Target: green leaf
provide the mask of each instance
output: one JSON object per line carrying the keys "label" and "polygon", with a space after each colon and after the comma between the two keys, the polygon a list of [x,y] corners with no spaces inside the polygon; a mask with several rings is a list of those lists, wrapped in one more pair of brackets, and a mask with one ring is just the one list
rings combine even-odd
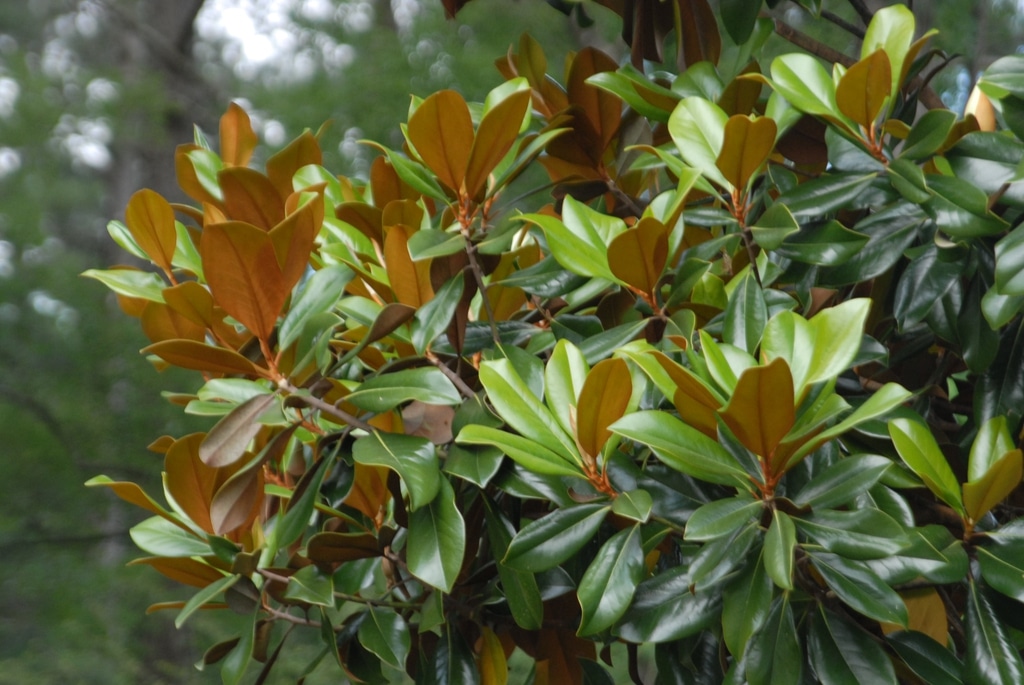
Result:
{"label": "green leaf", "polygon": [[737,530],[759,517],[764,505],[760,500],[755,500],[748,496],[736,496],[712,501],[698,508],[691,516],[686,526],[684,538],[689,541],[706,541],[732,534]]}
{"label": "green leaf", "polygon": [[437,367],[429,366],[379,374],[362,383],[356,390],[345,397],[347,401],[364,410],[379,413],[389,411],[406,402],[416,400],[429,404],[450,405],[459,405],[463,398],[449,379]]}
{"label": "green leaf", "polygon": [[896,5],[876,11],[869,25],[862,46],[862,59],[879,49],[884,50],[892,65],[891,97],[895,98],[901,82],[904,64],[914,40],[915,28],[915,19],[911,9],[901,5]]}
{"label": "green leaf", "polygon": [[900,631],[887,635],[886,639],[903,662],[927,685],[962,685],[963,666],[947,648],[923,633],[912,631]]}
{"label": "green leaf", "polygon": [[762,287],[749,272],[743,279],[741,284],[733,290],[724,313],[723,330],[723,340],[744,350],[751,354],[755,353],[768,318],[766,301]]}
{"label": "green leaf", "polygon": [[189,599],[184,606],[175,619],[175,627],[180,628],[188,619],[193,614],[203,606],[219,595],[226,591],[243,577],[238,574],[232,574],[224,577],[203,588]]}
{"label": "green leaf", "polygon": [[612,503],[612,511],[619,516],[642,523],[646,523],[650,516],[653,506],[653,498],[648,491],[641,489],[636,489],[628,491],[621,492]]}
{"label": "green leaf", "polygon": [[744,44],[750,37],[762,6],[762,0],[723,0],[720,4],[720,16],[732,40],[738,45]]}
{"label": "green leaf", "polygon": [[242,679],[253,656],[256,630],[256,625],[258,614],[254,613],[251,619],[247,619],[242,633],[235,646],[224,659],[221,666],[221,680],[224,685],[237,685]]}
{"label": "green leaf", "polygon": [[524,468],[535,473],[552,476],[567,476],[584,478],[583,470],[574,462],[568,461],[543,445],[532,440],[511,433],[486,426],[471,424],[464,427],[456,438],[456,443],[495,446]]}
{"label": "green leaf", "polygon": [[573,441],[552,414],[532,392],[517,373],[508,359],[481,363],[479,375],[481,382],[487,391],[489,400],[501,417],[514,429],[523,436],[540,444],[560,457],[569,464],[581,464],[581,459]]}
{"label": "green leaf", "polygon": [[544,373],[544,392],[547,406],[555,416],[565,433],[571,435],[574,431],[574,422],[570,417],[570,408],[576,405],[588,372],[589,366],[579,348],[563,338],[558,341],[548,360]]}
{"label": "green leaf", "polygon": [[334,607],[336,603],[334,595],[334,584],[332,576],[324,572],[315,565],[309,565],[298,570],[290,577],[284,597],[325,607]]}
{"label": "green leaf", "polygon": [[670,116],[668,126],[669,132],[683,159],[687,164],[701,172],[704,177],[725,189],[732,190],[732,186],[723,175],[716,163],[722,148],[725,127],[728,117],[721,108],[703,97],[691,96],[681,100]]}
{"label": "green leaf", "polygon": [[804,661],[801,645],[796,630],[792,607],[789,602],[788,595],[784,593],[774,600],[767,618],[759,631],[755,633],[747,647],[743,660],[747,681],[751,685],[789,685],[802,682],[802,665]]}
{"label": "green leaf", "polygon": [[777,586],[785,590],[790,590],[794,589],[792,577],[794,569],[794,553],[796,545],[796,528],[791,518],[784,512],[775,509],[773,513],[772,521],[765,538],[763,557],[765,571]]}
{"label": "green leaf", "polygon": [[737,655],[742,654],[752,635],[761,628],[768,616],[774,592],[774,584],[766,572],[762,562],[763,556],[747,564],[736,579],[726,587],[722,594],[723,599],[722,618],[722,632],[726,645],[731,653]]}
{"label": "green leaf", "polygon": [[916,256],[903,273],[896,288],[893,312],[902,330],[908,330],[923,320],[938,301],[958,282],[964,267],[960,261],[944,259],[941,249],[931,243],[923,253]]}
{"label": "green leaf", "polygon": [[869,280],[886,272],[902,258],[904,252],[916,239],[927,219],[924,212],[918,205],[905,202],[896,202],[887,208],[869,215],[853,226],[857,232],[869,236],[869,240],[856,255],[840,266],[822,269],[819,282],[824,285],[846,285]]}
{"label": "green leaf", "polygon": [[464,289],[464,275],[460,272],[440,288],[432,299],[417,310],[412,327],[411,339],[417,354],[422,355],[430,347],[433,342],[445,332],[451,320],[457,306],[462,297]]}
{"label": "green leaf", "polygon": [[444,257],[463,252],[466,248],[466,241],[461,233],[449,233],[439,230],[429,229],[431,230],[419,230],[412,234],[408,240],[407,247],[411,258],[416,261],[438,257]]}
{"label": "green leaf", "polygon": [[857,125],[840,112],[836,101],[835,86],[833,80],[824,67],[817,59],[807,54],[792,53],[779,56],[773,60],[770,70],[773,88],[795,107],[805,113],[826,118],[850,132],[857,131]]}
{"label": "green leaf", "polygon": [[994,462],[988,470],[979,478],[970,480],[962,486],[964,508],[968,517],[973,521],[979,521],[993,508],[1012,493],[1020,483],[1024,469],[1024,455],[1019,448],[1008,452]]}
{"label": "green leaf", "polygon": [[826,222],[806,225],[801,231],[788,237],[776,250],[777,254],[799,262],[822,266],[837,266],[845,262],[859,252],[869,240],[869,237],[847,228],[836,220]]}
{"label": "green leaf", "polygon": [[848,503],[873,486],[893,464],[889,459],[875,455],[854,455],[840,460],[818,473],[791,497],[797,504],[817,509],[833,508]]}
{"label": "green leaf", "polygon": [[374,433],[356,441],[353,447],[353,456],[356,462],[366,465],[375,465],[384,466],[394,471],[400,476],[410,494],[410,510],[415,511],[433,501],[438,494],[444,478],[440,475],[439,464],[434,445],[427,438],[375,431]]}
{"label": "green leaf", "polygon": [[516,624],[526,630],[539,630],[543,622],[543,606],[537,580],[533,573],[512,569],[501,560],[506,556],[514,531],[511,524],[505,516],[497,510],[491,500],[484,498],[488,538],[492,548],[505,598]]}
{"label": "green leaf", "polygon": [[897,451],[905,462],[933,493],[952,507],[962,516],[966,515],[964,508],[959,484],[930,430],[920,422],[903,418],[896,418],[889,423],[889,432]]}
{"label": "green leaf", "polygon": [[[578,275],[618,282],[607,263],[607,246],[604,235],[610,235],[609,240],[626,229],[625,224],[618,219],[602,215],[570,198],[566,198],[563,220],[540,214],[525,214],[519,219],[535,224],[543,229],[552,255],[563,268]],[[621,229],[616,223],[614,228],[609,226],[609,218],[621,223]]]}
{"label": "green leaf", "polygon": [[980,565],[982,575],[987,583],[993,588],[1002,594],[1013,598],[1019,602],[1024,602],[1024,549],[1019,542],[990,540],[977,548],[977,558]]}
{"label": "green leaf", "polygon": [[995,247],[996,266],[995,271],[996,286],[1001,294],[1017,296],[1024,295],[1024,231],[1021,227],[1017,227],[998,242]]}
{"label": "green leaf", "polygon": [[287,313],[281,323],[278,334],[278,343],[281,349],[286,349],[298,338],[306,322],[315,315],[330,311],[343,294],[345,287],[354,276],[352,270],[342,265],[328,265],[313,274],[293,299]]}
{"label": "green leaf", "polygon": [[804,182],[780,195],[774,203],[786,205],[797,221],[806,221],[819,220],[826,215],[847,207],[862,197],[863,193],[876,177],[874,173],[865,174],[857,173],[835,173],[816,179]]}
{"label": "green leaf", "polygon": [[116,268],[107,270],[89,269],[82,273],[83,276],[99,281],[115,293],[129,297],[139,298],[156,302],[164,302],[163,291],[168,285],[161,276],[153,272],[146,272],[135,269],[123,268]]}
{"label": "green leaf", "polygon": [[883,558],[897,554],[907,546],[909,542],[901,526],[892,518],[878,509],[864,508],[851,511],[821,510],[797,520],[797,527],[811,540],[827,550],[851,559],[861,560]]}
{"label": "green leaf", "polygon": [[180,557],[207,556],[211,554],[210,544],[195,534],[190,534],[174,523],[160,516],[156,516],[145,520],[130,529],[129,533],[132,540],[141,550],[153,555],[161,557]]}
{"label": "green leaf", "polygon": [[833,554],[817,553],[810,555],[815,566],[825,582],[847,606],[869,618],[906,627],[909,619],[906,607],[899,595],[876,575],[862,566]]}
{"label": "green leaf", "polygon": [[1011,643],[1005,631],[1003,623],[998,618],[973,577],[969,577],[968,592],[965,621],[966,635],[966,654],[964,678],[967,683],[1015,683],[1024,682],[1024,667],[1019,650]]}
{"label": "green leaf", "polygon": [[667,412],[655,411],[639,411],[627,415],[610,426],[610,430],[626,438],[649,446],[665,464],[678,471],[708,482],[734,486],[749,484],[748,475],[728,452],[717,442]]}
{"label": "green leaf", "polygon": [[766,250],[775,250],[781,246],[786,237],[798,232],[801,227],[785,204],[774,203],[758,218],[756,224],[750,227],[751,232],[757,244]]}
{"label": "green leaf", "polygon": [[411,647],[411,637],[407,624],[400,614],[393,610],[371,606],[365,611],[365,618],[359,623],[358,634],[359,642],[368,650],[377,656],[385,663],[397,669],[404,670],[406,660]]}
{"label": "green leaf", "polygon": [[481,489],[485,487],[497,473],[501,466],[504,454],[499,448],[493,446],[476,449],[469,449],[453,443],[449,448],[442,468],[445,473],[449,473],[472,483]]}
{"label": "green leaf", "polygon": [[538,572],[553,568],[572,556],[592,539],[611,509],[610,505],[593,503],[564,507],[526,525],[513,537],[503,562],[510,568],[523,571]]}
{"label": "green leaf", "polygon": [[411,512],[409,516],[409,534],[407,542],[407,561],[410,573],[426,583],[446,592],[450,592],[461,569],[466,546],[466,533],[464,521],[455,501],[455,492],[447,479],[441,477],[438,495],[428,505]]}
{"label": "green leaf", "polygon": [[929,187],[935,195],[924,207],[933,218],[939,230],[956,239],[960,240],[998,235],[1009,229],[1009,224],[990,210],[988,206],[988,196],[979,188],[965,179],[939,175],[931,175],[927,177]]}
{"label": "green leaf", "polygon": [[810,626],[807,649],[812,667],[822,685],[856,685],[864,683],[897,685],[896,674],[889,657],[872,636],[868,635],[863,629],[824,607],[820,607],[819,612],[815,614]]}
{"label": "green leaf", "polygon": [[644,573],[644,557],[641,545],[640,526],[637,524],[616,533],[600,549],[580,581],[577,592],[582,612],[581,622],[578,631],[578,635],[588,635],[600,632],[608,628],[618,620],[626,610]]}
{"label": "green leaf", "polygon": [[674,567],[642,582],[638,585],[630,607],[612,630],[613,634],[627,641],[636,643],[649,642],[655,643],[672,641],[696,634],[710,627],[718,617],[720,611],[721,593],[713,590],[690,592],[690,580],[686,567]]}
{"label": "green leaf", "polygon": [[1018,97],[1024,97],[1024,58],[1020,54],[1002,57],[991,64],[985,71],[978,85],[989,96],[996,99],[1002,99],[1010,95],[1014,95]]}
{"label": "green leaf", "polygon": [[957,119],[955,112],[943,109],[929,110],[916,120],[903,144],[898,157],[916,161],[924,159],[935,153],[946,141]]}

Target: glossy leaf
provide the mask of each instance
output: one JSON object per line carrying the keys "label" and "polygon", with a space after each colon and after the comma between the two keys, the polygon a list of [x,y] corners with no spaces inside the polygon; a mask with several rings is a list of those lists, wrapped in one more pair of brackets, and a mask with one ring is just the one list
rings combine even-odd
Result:
{"label": "glossy leaf", "polygon": [[555,416],[565,433],[571,435],[574,431],[569,407],[576,406],[590,368],[579,349],[567,340],[563,339],[558,341],[547,362],[544,372],[544,392],[547,406]]}
{"label": "glossy leaf", "polygon": [[908,615],[906,607],[899,595],[874,574],[853,562],[832,554],[815,553],[811,556],[815,567],[826,583],[847,606],[869,618],[906,627],[908,621]]}
{"label": "glossy leaf", "polygon": [[730,401],[720,413],[721,419],[745,447],[768,462],[775,470],[773,460],[777,446],[792,427],[795,420],[793,393],[793,381],[786,360],[777,357],[766,365],[748,368],[740,375]]}
{"label": "glossy leaf", "polygon": [[536,441],[488,426],[471,424],[464,427],[455,438],[459,444],[489,445],[499,449],[524,468],[539,475],[583,477],[582,468],[573,460],[568,460]]}
{"label": "glossy leaf", "polygon": [[759,517],[764,506],[761,501],[742,496],[714,500],[703,505],[692,514],[686,525],[685,539],[689,541],[704,541],[711,540],[732,534]]}
{"label": "glossy leaf", "polygon": [[630,607],[613,629],[613,634],[630,642],[667,642],[697,634],[706,629],[718,618],[721,606],[721,594],[713,591],[690,591],[690,579],[686,568],[676,567],[645,580],[638,585]]}
{"label": "glossy leaf", "polygon": [[725,588],[722,594],[723,599],[722,616],[722,632],[726,645],[732,654],[742,654],[752,635],[761,628],[768,616],[774,592],[774,585],[771,578],[766,572],[762,559],[758,558],[749,562],[734,581]]}
{"label": "glossy leaf", "polygon": [[377,656],[385,663],[395,668],[404,669],[406,659],[411,647],[411,637],[406,623],[400,614],[385,608],[369,606],[365,614],[364,620],[359,624],[358,635],[359,642],[368,650]]}
{"label": "glossy leaf", "polygon": [[724,132],[728,117],[724,111],[716,105],[701,97],[692,96],[683,99],[676,107],[669,119],[669,131],[685,162],[692,167],[700,171],[704,177],[726,189],[732,190],[730,183],[718,168],[717,160],[723,148]]}
{"label": "glossy leaf", "polygon": [[188,618],[204,605],[233,586],[242,577],[236,573],[232,575],[224,576],[218,580],[208,585],[190,598],[175,619],[175,627],[179,628],[186,622]]}
{"label": "glossy leaf", "polygon": [[455,314],[455,310],[463,295],[464,289],[464,278],[461,272],[441,287],[430,301],[417,309],[412,332],[412,341],[417,353],[421,354],[440,336],[444,333]]}
{"label": "glossy leaf", "polygon": [[610,511],[610,506],[597,503],[563,507],[524,526],[512,540],[503,562],[510,568],[522,571],[537,572],[555,567],[570,557],[591,540]]}
{"label": "glossy leaf", "polygon": [[818,509],[834,508],[849,502],[877,483],[892,465],[891,461],[884,457],[872,455],[854,455],[840,460],[819,473],[802,488],[792,496],[796,503]]}
{"label": "glossy leaf", "polygon": [[649,446],[662,461],[675,470],[705,481],[733,486],[749,482],[747,474],[718,442],[668,413],[656,411],[639,411],[627,415],[609,427],[613,432],[626,438]]}
{"label": "glossy leaf", "polygon": [[409,492],[410,498],[410,511],[414,512],[432,502],[441,490],[443,478],[440,474],[439,465],[433,444],[425,438],[375,431],[374,433],[356,441],[353,450],[353,456],[356,462],[366,465],[384,466],[394,471],[401,477]]}
{"label": "glossy leaf", "polygon": [[281,349],[285,349],[298,339],[306,322],[318,314],[330,311],[341,296],[352,275],[350,269],[337,265],[331,265],[315,272],[305,284],[299,294],[292,301],[278,331],[278,343]]}
{"label": "glossy leaf", "polygon": [[450,592],[461,569],[466,548],[466,529],[462,515],[456,505],[454,490],[446,478],[440,478],[437,496],[426,505],[411,512],[409,516],[409,537],[407,543],[407,561],[410,572],[424,582],[446,592]]}
{"label": "glossy leaf", "polygon": [[462,187],[470,158],[474,135],[470,113],[465,101],[456,91],[444,90],[435,93],[423,101],[409,119],[408,130],[409,140],[422,160],[445,186],[458,192]]}
{"label": "glossy leaf", "polygon": [[723,334],[724,341],[741,348],[751,354],[755,352],[768,318],[767,306],[763,290],[752,275],[748,274],[743,280],[740,287],[733,290],[724,313]]}
{"label": "glossy leaf", "polygon": [[633,228],[621,233],[612,240],[608,247],[607,254],[609,268],[616,278],[641,292],[650,294],[655,292],[668,258],[668,230],[664,224],[650,217],[645,217]]}
{"label": "glossy leaf", "polygon": [[987,584],[999,592],[1020,602],[1024,601],[1024,554],[1020,545],[1010,541],[999,540],[987,543],[977,549],[977,558],[980,565],[981,572]]}
{"label": "glossy leaf", "polygon": [[922,681],[931,685],[963,685],[962,674],[963,666],[947,648],[922,633],[910,631],[901,631],[887,635],[887,640],[894,650],[903,661]]}
{"label": "glossy leaf", "polygon": [[194,533],[184,530],[178,525],[161,516],[156,516],[145,520],[129,529],[129,533],[133,542],[143,551],[156,556],[169,557],[188,557],[209,555],[211,551],[209,544]]}
{"label": "glossy leaf", "polygon": [[884,50],[880,49],[873,52],[848,68],[836,87],[835,95],[838,108],[845,115],[865,129],[873,126],[889,98],[892,84],[892,71],[889,58]]}
{"label": "glossy leaf", "polygon": [[233,101],[219,121],[219,137],[221,157],[225,164],[240,166],[247,166],[258,142],[258,138],[252,128],[251,121],[245,110]]}
{"label": "glossy leaf", "polygon": [[794,554],[796,543],[796,528],[791,518],[784,512],[776,510],[772,512],[772,521],[766,535],[762,557],[766,573],[777,586],[785,590],[792,590],[794,587],[792,578],[794,569]]}
{"label": "glossy leaf", "polygon": [[820,682],[826,685],[854,685],[860,683],[897,684],[896,673],[888,656],[875,639],[858,626],[837,614],[823,607],[812,617],[807,648],[811,664]]}
{"label": "glossy leaf", "polygon": [[897,450],[904,461],[933,493],[963,515],[965,512],[960,490],[960,486],[932,434],[921,422],[898,417],[889,423],[889,433]]}
{"label": "glossy leaf", "polygon": [[906,68],[904,62],[907,57],[914,58],[909,54],[914,39],[915,29],[915,19],[911,10],[901,4],[884,8],[875,13],[867,29],[862,46],[862,59],[879,50],[884,51],[892,65],[890,91],[894,98],[896,94]]}
{"label": "glossy leaf", "polygon": [[619,619],[628,607],[636,588],[643,576],[644,568],[640,529],[638,524],[614,534],[601,548],[580,581],[577,593],[582,611],[582,617],[578,631],[578,635],[586,635],[600,632],[608,628]]}
{"label": "glossy leaf", "polygon": [[1015,449],[1006,453],[994,462],[980,478],[970,480],[962,485],[963,505],[967,516],[973,521],[978,521],[1019,486],[1024,472],[1024,455],[1020,449]]}
{"label": "glossy leaf", "polygon": [[132,297],[158,302],[164,302],[163,291],[167,284],[158,274],[129,268],[101,269],[90,269],[83,272],[83,276],[99,281],[117,294]]}
{"label": "glossy leaf", "polygon": [[632,383],[629,368],[624,360],[612,358],[601,361],[591,369],[580,392],[576,416],[576,433],[581,452],[596,459],[602,452],[607,441],[612,434],[608,427],[624,415],[629,404],[632,392]]}
{"label": "glossy leaf", "polygon": [[1011,683],[1024,681],[1024,667],[1019,650],[1011,643],[1003,624],[998,618],[976,581],[969,578],[965,617],[966,639],[966,651],[964,680],[969,683]]}
{"label": "glossy leaf", "polygon": [[759,631],[755,633],[747,647],[743,660],[747,681],[752,685],[781,685],[801,682],[803,658],[800,642],[796,630],[792,607],[788,600],[788,595],[783,594],[774,600],[767,618]]}
{"label": "glossy leaf", "polygon": [[213,531],[216,535],[224,535],[239,529],[252,521],[256,514],[264,493],[264,480],[262,470],[258,469],[243,469],[219,486],[210,502],[210,519]]}
{"label": "glossy leaf", "polygon": [[814,225],[806,226],[796,234],[792,234],[777,248],[776,253],[799,262],[823,266],[838,266],[857,254],[869,240],[869,237],[847,228],[837,221],[829,221]]}
{"label": "glossy leaf", "polygon": [[774,148],[777,131],[776,123],[771,119],[766,117],[753,118],[738,114],[729,118],[725,124],[721,148],[715,162],[724,177],[734,188],[745,189],[750,181],[761,168]]}
{"label": "glossy leaf", "polygon": [[450,380],[437,367],[421,367],[379,374],[362,383],[356,390],[346,396],[345,400],[364,410],[378,413],[388,411],[406,402],[413,401],[442,405],[458,405],[462,398]]}
{"label": "glossy leaf", "polygon": [[468,196],[474,198],[479,197],[485,188],[488,177],[511,149],[519,131],[519,127],[528,111],[531,99],[530,90],[520,90],[511,94],[489,110],[482,119],[472,144],[466,169],[465,183]]}

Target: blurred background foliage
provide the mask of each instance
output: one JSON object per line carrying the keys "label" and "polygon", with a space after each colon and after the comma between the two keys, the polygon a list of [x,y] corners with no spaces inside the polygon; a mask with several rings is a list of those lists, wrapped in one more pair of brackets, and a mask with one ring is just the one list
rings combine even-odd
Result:
{"label": "blurred background foliage", "polygon": [[[173,386],[173,379],[158,378],[142,357],[121,354],[147,343],[102,286],[77,276],[85,268],[111,266],[116,253],[105,228],[135,190],[149,186],[174,199],[173,146],[191,140],[193,124],[215,135],[217,118],[231,99],[244,103],[264,141],[263,157],[307,128],[323,130],[324,165],[341,174],[360,176],[367,170],[372,151],[357,141],[368,137],[398,148],[411,93],[422,97],[441,88],[454,88],[476,101],[500,80],[492,64],[526,31],[545,47],[551,72],[560,72],[563,55],[586,44],[625,57],[613,19],[592,4],[569,20],[539,0],[476,0],[450,22],[435,0],[0,0],[0,457],[5,472],[0,485],[0,685],[29,682],[122,683],[217,682],[216,671],[200,674],[181,666],[199,659],[214,627],[200,620],[177,632],[172,614],[145,616],[146,604],[161,593],[161,579],[151,571],[124,567],[133,554],[127,532],[140,515],[107,494],[81,486],[99,472],[157,489],[158,456],[145,450],[152,435],[188,433],[203,426],[159,398],[158,383]],[[939,28],[935,46],[956,57],[932,82],[947,104],[959,109],[976,76],[995,57],[1024,50],[1024,22],[1018,0],[933,0],[913,3],[919,25]],[[797,5],[781,3],[777,13],[798,30],[807,17]],[[838,28],[821,40],[841,50],[856,40]],[[822,3],[841,17],[850,11],[846,1]]]}

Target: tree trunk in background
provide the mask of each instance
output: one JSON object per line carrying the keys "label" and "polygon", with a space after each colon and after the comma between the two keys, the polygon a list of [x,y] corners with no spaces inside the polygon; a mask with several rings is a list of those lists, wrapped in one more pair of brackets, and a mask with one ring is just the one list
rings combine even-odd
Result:
{"label": "tree trunk in background", "polygon": [[[114,144],[114,161],[108,173],[108,194],[105,201],[106,215],[111,218],[123,219],[124,207],[133,193],[144,187],[156,190],[173,201],[183,200],[175,180],[173,154],[176,145],[192,141],[194,123],[213,135],[216,131],[217,117],[223,105],[196,68],[191,52],[194,22],[205,0],[119,0],[108,5],[123,29],[116,32],[120,42],[116,46],[126,91],[159,93],[157,103],[125,101],[127,129]],[[104,240],[104,256],[106,262],[121,258],[120,250],[110,240]],[[144,87],[147,81],[156,83],[150,91]]]}

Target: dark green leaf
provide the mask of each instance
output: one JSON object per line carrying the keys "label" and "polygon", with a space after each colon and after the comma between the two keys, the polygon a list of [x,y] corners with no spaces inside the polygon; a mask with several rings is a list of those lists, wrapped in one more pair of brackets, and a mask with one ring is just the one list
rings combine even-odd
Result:
{"label": "dark green leaf", "polygon": [[819,473],[791,497],[799,504],[809,506],[815,509],[833,508],[845,504],[873,486],[892,465],[892,461],[884,457],[873,455],[855,455],[838,461]]}
{"label": "dark green leaf", "polygon": [[428,505],[411,512],[409,516],[409,534],[407,544],[407,561],[410,572],[421,580],[445,592],[450,592],[461,568],[466,545],[466,532],[463,517],[456,505],[454,490],[446,478],[440,478],[439,494]]}
{"label": "dark green leaf", "polygon": [[862,566],[832,554],[817,553],[812,555],[814,565],[826,583],[846,605],[863,615],[876,620],[906,626],[908,619],[906,606],[898,594],[882,581],[879,577]]}
{"label": "dark green leaf", "polygon": [[685,539],[693,541],[705,541],[729,535],[742,528],[750,521],[758,519],[764,506],[760,500],[755,500],[748,496],[738,496],[713,501],[697,509],[690,518],[686,526]]}
{"label": "dark green leaf", "polygon": [[797,233],[789,236],[776,250],[777,254],[800,262],[823,266],[838,266],[857,254],[869,241],[869,236],[856,232],[845,227],[836,220],[822,223],[808,223]]}
{"label": "dark green leaf", "polygon": [[924,213],[919,206],[905,202],[898,202],[887,208],[868,216],[853,226],[856,232],[868,236],[869,240],[858,253],[840,266],[822,270],[820,278],[823,285],[845,285],[869,280],[886,272],[901,258],[903,253],[917,238],[926,219]]}
{"label": "dark green leaf", "polygon": [[766,535],[762,557],[766,573],[777,586],[785,590],[790,590],[794,589],[792,577],[794,568],[794,553],[796,545],[796,529],[792,519],[784,512],[775,509],[772,517],[772,521]]}
{"label": "dark green leaf", "polygon": [[908,543],[902,527],[893,519],[877,509],[867,508],[848,511],[840,511],[823,509],[805,517],[797,518],[797,527],[809,538],[827,550],[851,559],[860,560],[882,558],[899,553]]}
{"label": "dark green leaf", "polygon": [[991,683],[1017,683],[1024,682],[1024,667],[1019,650],[1010,642],[1002,623],[997,617],[974,578],[969,578],[965,623],[967,643],[964,680],[972,685],[979,685]]}
{"label": "dark green leaf", "polygon": [[733,290],[724,313],[723,332],[724,341],[745,350],[751,354],[755,352],[768,319],[767,307],[762,287],[752,275],[748,274],[737,288]]}
{"label": "dark green leaf", "polygon": [[826,215],[848,206],[857,199],[875,178],[877,174],[837,173],[802,183],[792,190],[785,192],[776,199],[776,203],[784,204],[798,221],[816,220]]}
{"label": "dark green leaf", "polygon": [[1002,594],[1015,599],[1020,602],[1024,602],[1024,547],[1018,542],[992,540],[977,548],[977,557],[980,564],[981,572],[987,584]]}
{"label": "dark green leaf", "polygon": [[923,633],[912,631],[898,631],[887,636],[887,640],[897,654],[910,669],[927,685],[962,685],[963,666],[947,648]]}
{"label": "dark green leaf", "polygon": [[774,600],[767,618],[759,631],[751,638],[743,658],[747,680],[752,685],[790,685],[801,682],[803,659],[801,646],[796,630],[792,608],[788,600],[788,594],[784,593]]}
{"label": "dark green leaf", "polygon": [[690,592],[690,581],[686,568],[676,567],[642,582],[637,588],[631,605],[613,630],[614,634],[630,642],[666,642],[697,634],[709,627],[719,614],[721,593],[713,590]]}
{"label": "dark green leaf", "polygon": [[491,499],[484,499],[488,538],[493,551],[505,598],[516,624],[526,630],[538,630],[543,624],[543,606],[537,581],[533,573],[509,568],[502,560],[506,554],[514,532],[510,523],[504,515],[494,507]]}
{"label": "dark green leaf", "polygon": [[410,497],[410,510],[414,511],[431,502],[438,493],[442,479],[434,446],[427,438],[375,431],[374,433],[356,441],[353,448],[353,456],[356,461],[363,464],[384,466],[396,472],[402,479],[409,491]]}
{"label": "dark green leaf", "polygon": [[411,647],[411,638],[407,624],[400,614],[391,609],[376,607],[371,605],[366,612],[366,616],[359,625],[358,634],[359,641],[366,649],[375,654],[385,663],[395,668],[404,670],[406,658]]}
{"label": "dark green leaf", "polygon": [[901,277],[895,293],[894,312],[902,330],[907,330],[923,320],[931,309],[959,279],[964,266],[960,261],[945,259],[936,245],[932,244],[921,254],[916,255]]}
{"label": "dark green leaf", "polygon": [[298,295],[294,298],[279,328],[278,343],[281,349],[289,347],[300,335],[306,322],[315,315],[330,311],[341,296],[345,287],[354,275],[350,268],[340,265],[329,265],[317,271],[302,285]]}
{"label": "dark green leaf", "polygon": [[737,45],[743,45],[751,35],[762,5],[762,0],[723,0],[720,4],[720,15],[730,36]]}
{"label": "dark green leaf", "polygon": [[582,611],[578,635],[587,635],[600,632],[608,628],[619,619],[626,610],[643,575],[644,569],[644,557],[640,542],[640,525],[634,525],[613,535],[601,548],[580,581],[577,593]]}
{"label": "dark green leaf", "polygon": [[552,568],[569,558],[592,539],[612,507],[608,505],[595,503],[564,507],[523,527],[510,543],[504,562],[511,568],[524,571],[537,572]]}
{"label": "dark green leaf", "polygon": [[750,638],[764,623],[768,616],[774,591],[774,585],[759,558],[747,564],[737,578],[723,590],[722,623],[723,639],[732,654],[742,654]]}
{"label": "dark green leaf", "polygon": [[497,473],[501,466],[504,454],[500,449],[492,446],[487,446],[477,449],[466,448],[456,444],[451,444],[448,449],[447,455],[443,463],[443,471],[468,481],[480,488],[484,488]]}
{"label": "dark green leaf", "polygon": [[896,685],[897,681],[895,671],[887,654],[863,629],[825,608],[821,608],[819,612],[815,614],[809,630],[808,649],[811,665],[822,685],[857,685],[864,683]]}
{"label": "dark green leaf", "polygon": [[418,354],[422,355],[447,328],[463,293],[464,283],[463,275],[461,272],[443,285],[435,294],[434,298],[419,308],[415,314],[411,337],[412,343]]}

